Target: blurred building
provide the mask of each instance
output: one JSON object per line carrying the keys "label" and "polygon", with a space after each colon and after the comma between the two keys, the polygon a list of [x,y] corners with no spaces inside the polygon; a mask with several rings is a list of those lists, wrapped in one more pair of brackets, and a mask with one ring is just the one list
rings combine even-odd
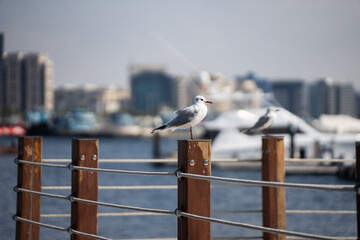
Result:
{"label": "blurred building", "polygon": [[133,65],[129,67],[130,75],[131,91],[132,101],[132,105],[134,113],[156,115],[164,107],[169,107],[175,109],[177,106],[177,90],[176,88],[177,84],[176,79],[165,72],[165,68],[162,66],[153,66]]}
{"label": "blurred building", "polygon": [[236,79],[238,86],[238,88],[242,88],[240,87],[242,86],[244,81],[248,81],[251,80],[255,83],[258,88],[262,89],[264,93],[270,93],[272,90],[272,85],[270,81],[268,79],[257,76],[255,72],[248,72],[247,74],[238,76],[237,75]]}
{"label": "blurred building", "polygon": [[38,53],[24,54],[21,52],[16,52],[12,53],[3,53],[3,76],[1,84],[3,90],[2,95],[3,93],[2,109],[7,109],[11,111],[27,111],[39,109],[50,111],[54,109],[53,76],[53,63],[46,54]]}
{"label": "blurred building", "polygon": [[70,85],[69,84],[58,88],[55,91],[55,111],[62,113],[79,109],[85,109],[94,112],[98,114],[106,114],[115,113],[123,111],[128,111],[129,107],[130,95],[129,91],[117,87],[112,85],[108,86],[98,86],[90,84],[82,85],[84,86]]}
{"label": "blurred building", "polygon": [[321,79],[310,85],[309,90],[310,98],[309,107],[309,111],[311,116],[317,118],[322,114],[343,114],[352,116],[356,116],[356,94],[352,84],[348,83],[334,83],[333,79],[326,77],[328,78]]}
{"label": "blurred building", "polygon": [[5,95],[5,89],[3,85],[3,79],[4,75],[3,68],[3,62],[4,44],[4,35],[1,31],[0,33],[0,109],[1,111],[1,106],[3,106],[4,99]]}
{"label": "blurred building", "polygon": [[303,80],[293,79],[287,80],[272,80],[272,89],[274,96],[280,104],[283,107],[289,111],[299,116],[305,116],[305,102],[306,96],[305,89],[305,85]]}

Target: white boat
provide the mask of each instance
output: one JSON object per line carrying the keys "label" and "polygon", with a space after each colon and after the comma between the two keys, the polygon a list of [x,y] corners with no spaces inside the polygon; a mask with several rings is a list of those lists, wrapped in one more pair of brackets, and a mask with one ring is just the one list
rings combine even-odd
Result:
{"label": "white boat", "polygon": [[[343,134],[321,133],[307,123],[302,119],[281,107],[277,114],[277,118],[269,131],[271,135],[284,137],[285,151],[285,158],[290,157],[291,145],[291,132],[293,133],[294,145],[294,157],[309,158],[320,158],[355,159],[355,142],[360,140],[360,134],[351,133]],[[265,135],[261,132],[256,132],[253,134],[244,134],[238,130],[246,129],[252,126],[257,120],[262,115],[267,111],[264,107],[259,109],[251,109],[232,111],[221,114],[213,120],[205,122],[204,125],[208,136],[213,136],[212,151],[212,158],[236,158],[240,160],[254,160],[261,159],[261,152],[262,136]]]}

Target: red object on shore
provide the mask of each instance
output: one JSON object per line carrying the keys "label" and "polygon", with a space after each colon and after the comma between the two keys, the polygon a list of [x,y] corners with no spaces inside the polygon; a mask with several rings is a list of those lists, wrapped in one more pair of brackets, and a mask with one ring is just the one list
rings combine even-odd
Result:
{"label": "red object on shore", "polygon": [[26,130],[23,127],[19,126],[0,126],[0,136],[24,136],[26,134]]}

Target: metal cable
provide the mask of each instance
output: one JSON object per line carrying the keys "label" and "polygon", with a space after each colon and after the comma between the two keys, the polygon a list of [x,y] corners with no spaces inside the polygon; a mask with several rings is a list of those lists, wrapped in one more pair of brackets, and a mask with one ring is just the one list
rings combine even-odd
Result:
{"label": "metal cable", "polygon": [[121,170],[108,169],[98,168],[92,168],[75,166],[71,164],[70,164],[69,168],[72,170],[82,170],[96,172],[112,173],[121,174],[138,175],[157,176],[173,176],[176,174],[173,172],[157,172],[139,171]]}
{"label": "metal cable", "polygon": [[[177,163],[177,158],[166,158],[162,159],[99,159],[98,162],[101,163]],[[55,163],[69,163],[73,160],[69,159],[42,159],[42,162]],[[212,159],[211,162],[239,162],[239,160],[235,158],[231,158],[227,159]],[[240,160],[244,162],[246,161],[244,160]],[[254,161],[259,161],[257,160],[251,160]]]}
{"label": "metal cable", "polygon": [[[143,212],[126,212],[122,213],[98,213],[98,217],[119,217],[136,216],[152,216],[169,215],[167,214],[161,213]],[[71,216],[71,214],[41,214],[41,217],[44,218],[70,218]]]}
{"label": "metal cable", "polygon": [[101,206],[110,207],[116,208],[123,209],[138,211],[146,212],[159,213],[169,215],[173,215],[175,214],[174,211],[157,209],[144,208],[140,207],[135,207],[131,206],[114,204],[101,202],[97,201],[89,200],[78,198],[71,196],[69,196],[69,200],[78,202],[87,203],[93,204]]}
{"label": "metal cable", "polygon": [[[139,186],[99,186],[98,189],[101,190],[160,190],[173,189],[177,189],[177,185],[152,185],[150,186],[143,185]],[[213,189],[232,188],[255,187],[251,185],[237,184],[233,184],[231,185],[211,185],[212,190]],[[42,186],[41,190],[71,190],[71,186]]]}
{"label": "metal cable", "polygon": [[286,210],[286,213],[289,214],[357,214],[357,211],[338,210]]}
{"label": "metal cable", "polygon": [[56,194],[52,194],[48,193],[35,191],[22,188],[15,187],[14,190],[16,192],[23,192],[37,195],[49,197],[54,198],[63,199],[67,200],[68,198],[68,196],[60,195]]}
{"label": "metal cable", "polygon": [[274,187],[282,187],[302,189],[315,190],[333,191],[348,192],[352,192],[356,191],[355,185],[334,185],[312,184],[307,184],[289,183],[285,183],[265,181],[252,180],[240,179],[228,178],[212,176],[197,175],[197,174],[182,173],[181,171],[176,171],[175,175],[179,178],[184,177],[203,180],[210,180],[235,183],[240,183],[257,186]]}
{"label": "metal cable", "polygon": [[46,167],[63,168],[68,168],[68,165],[53,164],[49,163],[42,163],[26,161],[18,159],[16,159],[13,161],[17,164],[25,164],[39,166]]}
{"label": "metal cable", "polygon": [[354,159],[325,159],[307,158],[306,159],[300,158],[289,158],[284,160],[286,161],[284,162],[309,162],[326,163],[344,163],[349,162],[354,163],[357,161]]}
{"label": "metal cable", "polygon": [[177,209],[175,212],[176,216],[181,217],[186,217],[191,218],[196,220],[200,220],[210,222],[216,223],[233,226],[236,227],[241,227],[260,231],[269,233],[280,234],[288,236],[300,237],[310,239],[327,240],[332,239],[336,240],[341,239],[345,239],[342,237],[330,237],[318,235],[301,233],[292,231],[282,230],[265,227],[258,226],[249,224],[234,222],[226,220],[200,216],[183,212]]}
{"label": "metal cable", "polygon": [[76,235],[88,237],[93,239],[108,240],[112,240],[112,239],[96,235],[82,232],[75,230],[71,228],[68,228],[68,231],[70,234],[71,235],[75,234]]}
{"label": "metal cable", "polygon": [[68,228],[65,228],[53,225],[43,223],[34,221],[20,217],[15,215],[16,216],[13,216],[14,221],[16,221],[25,222],[30,224],[39,226],[48,228],[56,230],[63,231],[67,232],[68,230]]}

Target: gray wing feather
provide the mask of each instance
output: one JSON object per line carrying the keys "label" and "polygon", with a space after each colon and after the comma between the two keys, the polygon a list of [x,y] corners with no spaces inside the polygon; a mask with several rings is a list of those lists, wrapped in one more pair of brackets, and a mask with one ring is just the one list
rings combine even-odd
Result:
{"label": "gray wing feather", "polygon": [[265,116],[262,116],[255,124],[253,127],[248,130],[253,130],[257,129],[261,127],[267,122],[269,121],[269,117]]}
{"label": "gray wing feather", "polygon": [[177,116],[166,124],[168,128],[169,127],[175,127],[183,125],[191,121],[197,113],[199,109],[195,106],[189,106],[185,108],[177,111],[175,112],[177,115]]}

